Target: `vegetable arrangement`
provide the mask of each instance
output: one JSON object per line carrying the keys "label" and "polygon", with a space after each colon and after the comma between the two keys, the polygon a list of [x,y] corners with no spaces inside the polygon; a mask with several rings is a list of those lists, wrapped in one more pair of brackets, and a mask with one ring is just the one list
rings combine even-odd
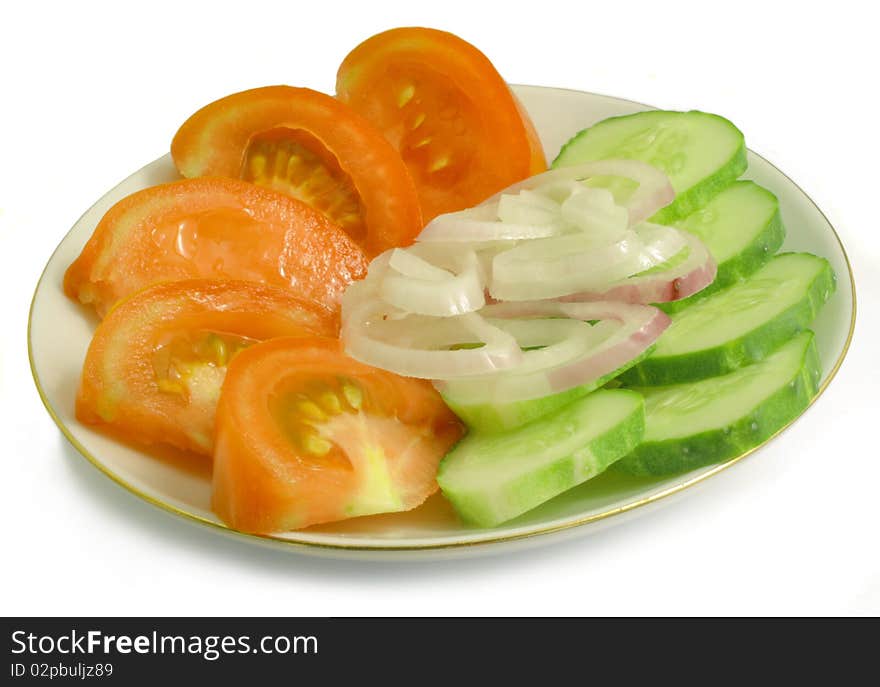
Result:
{"label": "vegetable arrangement", "polygon": [[836,285],[828,261],[806,253],[775,254],[785,238],[777,201],[768,190],[738,178],[747,166],[743,134],[723,117],[699,112],[652,111],[607,119],[577,134],[564,146],[550,169],[529,116],[484,54],[448,32],[404,27],[374,36],[355,48],[338,68],[336,97],[301,88],[275,85],[226,96],[191,115],[173,138],[171,154],[182,180],[136,192],[110,209],[64,277],[64,292],[102,316],[86,358],[76,403],[77,418],[138,442],[168,444],[213,458],[213,510],[234,529],[260,533],[284,531],[357,516],[414,509],[439,488],[464,521],[489,528],[503,523],[608,469],[640,475],[669,475],[721,461],[755,447],[803,411],[817,391],[821,370],[809,325]]}

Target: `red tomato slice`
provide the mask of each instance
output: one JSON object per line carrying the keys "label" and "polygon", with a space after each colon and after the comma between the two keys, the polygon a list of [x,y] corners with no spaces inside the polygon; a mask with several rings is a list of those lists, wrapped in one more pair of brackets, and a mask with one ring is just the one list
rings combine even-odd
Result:
{"label": "red tomato slice", "polygon": [[213,446],[214,413],[228,362],[240,351],[258,342],[279,336],[334,335],[339,325],[333,313],[316,303],[298,298],[289,290],[250,282],[227,280],[186,280],[156,284],[119,303],[98,326],[86,356],[76,405],[77,418],[86,423],[104,426],[140,443],[163,443],[210,456]]}
{"label": "red tomato slice", "polygon": [[113,206],[99,223],[83,251],[65,273],[64,288],[68,296],[83,303],[94,305],[101,316],[118,300],[155,282],[202,277],[251,280],[294,289],[298,295],[336,308],[346,285],[366,274],[367,261],[362,251],[344,231],[311,207],[291,197],[235,179],[209,178],[174,182],[138,191]]}
{"label": "red tomato slice", "polygon": [[547,169],[541,142],[527,114],[487,57],[472,45],[450,33],[424,28],[397,28],[377,35],[360,44],[343,60],[337,75],[337,96],[376,125],[401,154],[418,188],[425,223],[439,214],[470,207],[515,182]]}
{"label": "red tomato slice", "polygon": [[171,146],[172,158],[184,177],[216,176],[237,177],[284,192],[317,208],[342,227],[371,256],[392,247],[410,244],[422,227],[420,208],[414,184],[397,152],[371,124],[345,105],[330,96],[308,89],[282,86],[253,89],[225,97],[206,106],[190,117],[177,132]]}
{"label": "red tomato slice", "polygon": [[239,530],[263,533],[284,531],[361,515],[408,510],[416,507],[437,489],[436,472],[440,460],[462,434],[462,426],[429,383],[373,368],[345,356],[337,339],[315,337],[274,339],[242,351],[230,364],[218,405],[215,443],[213,508],[227,523]]}

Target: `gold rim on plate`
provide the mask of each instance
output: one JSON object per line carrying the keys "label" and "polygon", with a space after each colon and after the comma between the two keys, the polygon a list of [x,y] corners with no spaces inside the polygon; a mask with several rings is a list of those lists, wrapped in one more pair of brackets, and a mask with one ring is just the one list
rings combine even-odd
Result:
{"label": "gold rim on plate", "polygon": [[[34,292],[28,315],[28,357],[32,376],[42,403],[61,432],[74,448],[97,469],[126,490],[160,509],[225,534],[237,536],[248,541],[308,551],[313,549],[360,552],[408,552],[477,547],[522,540],[568,530],[634,510],[685,490],[735,465],[763,447],[792,426],[822,395],[838,372],[849,350],[855,329],[857,306],[855,280],[850,261],[840,236],[825,214],[807,193],[785,173],[764,157],[749,149],[750,153],[764,162],[799,191],[819,214],[831,230],[843,257],[849,276],[852,306],[849,328],[843,348],[829,373],[808,405],[799,415],[755,447],[685,481],[616,507],[559,524],[536,528],[526,532],[513,533],[477,540],[467,540],[415,545],[372,545],[297,541],[270,534],[264,535],[238,531],[222,523],[185,510],[146,493],[109,469],[78,441],[56,412],[46,395],[35,368],[31,330],[34,305],[46,272],[54,257],[73,229],[61,240],[44,267]],[[555,87],[551,89],[610,99],[651,109],[654,107],[639,102],[595,93]],[[76,221],[73,228],[90,212],[91,207]]]}

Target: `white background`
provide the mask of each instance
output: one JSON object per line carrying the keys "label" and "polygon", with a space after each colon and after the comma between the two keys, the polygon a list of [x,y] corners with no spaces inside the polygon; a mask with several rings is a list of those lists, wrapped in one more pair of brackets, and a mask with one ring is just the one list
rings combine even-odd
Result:
{"label": "white background", "polygon": [[[0,382],[2,428],[0,614],[276,614],[280,615],[453,614],[880,614],[880,451],[877,444],[880,248],[878,212],[877,26],[858,2],[823,3],[824,12],[805,9],[813,3],[705,2],[441,3],[368,2],[347,8],[339,2],[152,2],[142,3],[4,3],[0,15],[0,292],[3,300]],[[129,173],[166,152],[174,131],[189,114],[213,99],[245,88],[282,82],[331,91],[337,64],[354,44],[385,27],[414,24],[452,30],[482,48],[509,82],[559,86],[621,96],[667,108],[696,108],[725,114],[745,132],[748,143],[795,179],[823,209],[847,246],[858,284],[859,320],[851,351],[837,378],[804,420],[758,455],[639,517],[590,531],[572,541],[486,558],[408,564],[321,560],[229,540],[156,510],[108,481],[66,444],[41,404],[29,374],[25,336],[29,301],[43,265],[68,228],[90,204]]]}

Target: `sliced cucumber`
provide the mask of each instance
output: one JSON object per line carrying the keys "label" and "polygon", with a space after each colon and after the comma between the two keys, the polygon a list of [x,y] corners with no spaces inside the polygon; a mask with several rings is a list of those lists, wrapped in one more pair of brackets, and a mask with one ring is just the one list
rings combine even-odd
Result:
{"label": "sliced cucumber", "polygon": [[747,166],[746,150],[743,135],[730,121],[717,115],[697,111],[679,112],[657,110],[610,118],[578,133],[564,145],[552,166],[558,167],[596,160],[615,158],[639,159],[652,165],[667,173],[676,192],[673,203],[659,211],[652,219],[657,222],[668,223],[691,214],[705,205],[710,199],[744,172]]}
{"label": "sliced cucumber", "polygon": [[469,433],[440,463],[438,481],[444,493],[464,520],[482,526],[491,527],[523,513],[602,472],[612,463],[630,452],[641,440],[644,430],[644,407],[642,397],[637,393],[625,390],[599,390],[564,407],[558,412],[532,422],[510,432],[498,434]]}
{"label": "sliced cucumber", "polygon": [[646,351],[616,370],[589,383],[560,392],[532,400],[497,403],[474,403],[469,401],[466,395],[457,395],[455,382],[450,383],[447,390],[442,392],[443,399],[450,408],[470,429],[485,433],[491,433],[507,431],[523,425],[545,415],[552,413],[599,388],[650,355],[653,349],[649,347]]}
{"label": "sliced cucumber", "polygon": [[590,393],[598,385],[586,385],[577,387],[558,393],[527,401],[499,403],[470,403],[446,393],[441,394],[446,404],[467,426],[470,430],[489,434],[510,430],[553,412]]}
{"label": "sliced cucumber", "polygon": [[677,227],[695,235],[704,242],[718,265],[717,274],[713,283],[698,293],[688,298],[658,305],[668,313],[676,312],[708,296],[749,276],[766,263],[782,245],[785,235],[776,195],[751,181],[736,181],[718,194],[703,208],[676,223]]}
{"label": "sliced cucumber", "polygon": [[658,340],[652,355],[621,375],[620,380],[629,386],[652,386],[681,383],[722,375],[763,358],[798,332],[807,328],[835,288],[835,276],[827,260],[805,253],[789,253],[776,256],[749,278],[696,303],[684,310],[672,315],[672,323]]}
{"label": "sliced cucumber", "polygon": [[820,366],[812,332],[803,331],[762,361],[740,369],[726,376],[673,386],[641,389],[646,403],[646,429],[643,442],[630,454],[615,464],[613,469],[635,475],[662,475],[687,471],[739,455],[763,442],[799,415],[808,405],[817,392],[820,378]]}

